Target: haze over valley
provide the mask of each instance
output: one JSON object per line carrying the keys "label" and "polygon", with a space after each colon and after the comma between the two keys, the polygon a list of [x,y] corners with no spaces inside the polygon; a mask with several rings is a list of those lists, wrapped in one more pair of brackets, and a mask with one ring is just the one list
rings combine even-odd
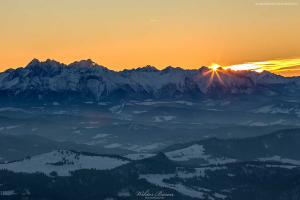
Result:
{"label": "haze over valley", "polygon": [[[269,177],[275,170],[278,175],[275,180],[283,184],[281,176],[288,176],[296,178],[284,184],[293,184],[298,181],[300,161],[299,155],[300,105],[299,99],[300,85],[300,77],[285,77],[268,72],[240,71],[218,68],[214,69],[205,67],[193,70],[169,67],[159,70],[152,66],[117,72],[99,65],[90,60],[83,60],[67,65],[51,60],[41,61],[34,59],[24,68],[13,69],[0,73],[0,90],[1,96],[0,119],[0,170],[0,190],[6,198],[11,199],[22,197],[47,197],[57,199],[71,199],[75,196],[56,193],[52,188],[59,187],[54,182],[52,186],[43,185],[44,195],[36,190],[36,186],[20,182],[28,176],[34,181],[44,178],[46,182],[53,180],[67,191],[66,182],[77,184],[73,179],[78,179],[82,176],[89,177],[106,177],[116,187],[107,189],[108,193],[99,192],[86,194],[88,199],[96,197],[119,199],[143,199],[135,192],[141,190],[158,191],[162,189],[174,195],[176,199],[231,199],[246,198],[247,194],[255,192],[259,200],[267,197],[257,187],[261,184],[267,187],[278,187],[272,183],[273,178]],[[287,199],[299,191],[297,186],[288,189],[283,187],[272,198]],[[223,185],[213,186],[218,178],[230,182],[230,187]],[[256,183],[252,183],[253,174],[267,177]],[[239,177],[246,176],[246,186],[240,186]],[[10,176],[21,181],[13,184],[8,180]],[[98,186],[104,184],[101,179],[91,190],[96,191]],[[85,184],[91,185],[91,180],[87,177]],[[121,183],[114,180],[123,177]],[[245,174],[241,174],[243,170],[250,170]]]}

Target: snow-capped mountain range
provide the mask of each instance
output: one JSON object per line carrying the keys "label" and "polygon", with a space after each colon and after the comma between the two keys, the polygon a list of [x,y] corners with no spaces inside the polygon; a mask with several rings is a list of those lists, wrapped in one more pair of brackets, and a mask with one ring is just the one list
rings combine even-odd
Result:
{"label": "snow-capped mountain range", "polygon": [[289,96],[296,95],[300,95],[300,77],[285,77],[265,71],[261,73],[250,71],[235,71],[219,69],[217,73],[212,71],[206,67],[202,67],[198,69],[187,70],[180,68],[167,67],[161,71],[151,66],[129,70],[125,70],[118,72],[109,69],[95,63],[90,59],[72,63],[68,65],[49,59],[44,62],[34,59],[25,68],[9,69],[0,74],[0,93],[3,98],[11,101],[22,100],[56,100],[58,99],[66,101],[77,100],[81,99],[88,100],[118,99],[127,98],[135,99],[144,98],[185,98],[204,97],[210,95],[220,96],[228,94],[251,94],[256,93],[271,96],[283,94]]}

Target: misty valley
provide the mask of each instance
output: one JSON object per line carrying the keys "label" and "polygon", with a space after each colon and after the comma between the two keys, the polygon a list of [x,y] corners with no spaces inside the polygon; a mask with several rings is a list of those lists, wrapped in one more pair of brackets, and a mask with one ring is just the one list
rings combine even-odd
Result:
{"label": "misty valley", "polygon": [[151,66],[118,72],[112,71],[89,60],[77,62],[67,65],[51,60],[43,62],[34,59],[27,67],[8,70],[0,74],[0,199],[45,199],[49,200],[100,199],[108,200],[121,199],[206,199],[213,200],[226,199],[287,200],[300,198],[300,77],[284,77],[267,72],[219,70],[213,73],[209,68],[203,67],[197,70],[187,70],[169,67],[160,71]]}

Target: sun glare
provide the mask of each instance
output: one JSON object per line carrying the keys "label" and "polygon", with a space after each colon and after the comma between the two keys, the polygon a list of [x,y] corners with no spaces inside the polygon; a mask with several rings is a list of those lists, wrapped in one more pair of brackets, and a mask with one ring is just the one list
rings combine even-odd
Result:
{"label": "sun glare", "polygon": [[264,70],[274,72],[287,71],[292,69],[297,70],[299,69],[300,63],[300,59],[298,58],[294,58],[296,59],[281,59],[265,61],[257,62],[252,62],[241,64],[223,67],[223,69],[230,69],[235,71],[242,70],[250,70],[255,71],[260,73],[264,71]]}
{"label": "sun glare", "polygon": [[212,63],[210,67],[209,68],[213,70],[214,71],[215,71],[219,68],[221,67],[221,66],[215,63]]}
{"label": "sun glare", "polygon": [[[299,67],[300,65],[300,58],[295,58],[293,59],[281,59],[265,61],[257,62],[252,62],[228,66],[222,66],[223,71],[224,70],[228,70],[239,71],[246,70],[255,71],[260,73],[264,71],[269,71],[273,73],[276,73],[284,71],[293,70],[298,70],[300,71]],[[222,67],[216,63],[212,63],[209,67],[210,70],[211,68],[211,72],[216,72],[218,68]]]}

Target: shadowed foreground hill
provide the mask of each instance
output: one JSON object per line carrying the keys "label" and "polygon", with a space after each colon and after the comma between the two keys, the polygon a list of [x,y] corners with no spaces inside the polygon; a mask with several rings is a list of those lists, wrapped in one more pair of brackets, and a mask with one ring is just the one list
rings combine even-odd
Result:
{"label": "shadowed foreground hill", "polygon": [[56,150],[65,149],[69,149],[94,153],[101,154],[125,154],[131,152],[127,150],[122,150],[122,152],[118,150],[112,149],[108,149],[96,146],[90,146],[81,144],[77,144],[72,142],[57,142],[35,135],[21,135],[15,136],[0,134],[0,158],[2,158],[0,162],[16,160],[22,159],[28,156],[32,156],[44,153],[47,153],[55,149]]}
{"label": "shadowed foreground hill", "polygon": [[239,160],[243,161],[269,157],[275,156],[279,156],[291,159],[300,160],[300,154],[297,152],[300,152],[300,129],[287,129],[283,130],[276,131],[270,134],[265,135],[256,137],[239,139],[228,139],[224,140],[215,138],[193,142],[181,144],[176,144],[166,148],[159,152],[170,152],[179,150],[187,148],[193,145],[202,145],[205,150],[205,153],[216,157],[225,157]]}

